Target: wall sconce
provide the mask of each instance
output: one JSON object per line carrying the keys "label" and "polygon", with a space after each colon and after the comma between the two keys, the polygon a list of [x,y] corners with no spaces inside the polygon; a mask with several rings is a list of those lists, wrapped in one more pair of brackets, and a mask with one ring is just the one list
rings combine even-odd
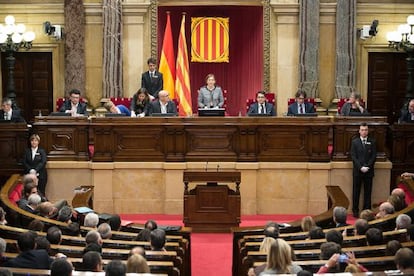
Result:
{"label": "wall sconce", "polygon": [[60,40],[63,39],[63,35],[64,35],[63,31],[63,27],[60,25],[53,25],[48,21],[47,21],[43,23],[43,27],[44,33],[56,39],[56,40]]}
{"label": "wall sconce", "polygon": [[9,15],[5,17],[5,25],[0,24],[0,51],[6,53],[6,61],[8,69],[7,97],[11,99],[14,107],[16,107],[16,98],[14,80],[14,75],[15,61],[14,52],[18,52],[20,48],[24,48],[28,50],[32,47],[32,43],[35,38],[35,33],[31,31],[26,32],[26,26],[23,24],[15,24],[15,19],[13,15]]}
{"label": "wall sconce", "polygon": [[414,98],[414,15],[409,15],[407,18],[407,24],[401,24],[396,31],[391,32],[387,33],[387,39],[389,42],[389,47],[396,49],[397,51],[402,50],[406,52],[408,56],[406,59],[408,76],[406,90],[406,104],[409,100]]}

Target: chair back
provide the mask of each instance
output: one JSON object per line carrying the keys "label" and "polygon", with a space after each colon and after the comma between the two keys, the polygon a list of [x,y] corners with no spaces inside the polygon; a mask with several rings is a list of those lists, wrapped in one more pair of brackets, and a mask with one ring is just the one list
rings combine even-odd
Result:
{"label": "chair back", "polygon": [[130,109],[132,98],[120,97],[111,97],[110,100],[111,101],[116,105],[123,105],[129,109]]}

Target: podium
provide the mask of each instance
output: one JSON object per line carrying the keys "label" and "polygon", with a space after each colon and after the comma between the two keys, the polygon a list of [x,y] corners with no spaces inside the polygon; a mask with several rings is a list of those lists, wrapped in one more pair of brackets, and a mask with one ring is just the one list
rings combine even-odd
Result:
{"label": "podium", "polygon": [[[230,232],[230,227],[238,227],[240,222],[241,203],[240,192],[241,173],[234,171],[213,172],[201,171],[187,171],[183,173],[184,191],[184,218],[183,222],[186,227],[192,227],[193,232]],[[205,183],[197,185],[194,189],[189,190],[188,186],[190,182]],[[225,183],[236,183],[236,190],[231,189]]]}

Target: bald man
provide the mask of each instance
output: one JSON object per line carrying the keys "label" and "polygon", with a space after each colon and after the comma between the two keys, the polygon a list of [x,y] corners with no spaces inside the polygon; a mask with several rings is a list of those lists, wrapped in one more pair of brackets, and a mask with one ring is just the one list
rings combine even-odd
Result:
{"label": "bald man", "polygon": [[151,114],[157,113],[166,114],[172,114],[177,115],[177,109],[175,103],[169,99],[169,92],[165,90],[161,90],[158,94],[159,99],[151,103],[152,107],[150,113]]}

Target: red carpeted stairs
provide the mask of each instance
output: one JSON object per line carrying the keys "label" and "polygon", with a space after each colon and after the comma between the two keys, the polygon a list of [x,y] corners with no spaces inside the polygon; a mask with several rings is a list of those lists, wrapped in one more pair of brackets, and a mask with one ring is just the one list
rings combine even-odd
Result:
{"label": "red carpeted stairs", "polygon": [[[232,233],[226,233],[208,234],[200,233],[192,233],[191,235],[192,273],[193,276],[209,276],[214,275],[227,276],[231,276],[232,266]],[[123,223],[131,222],[142,223],[149,219],[157,221],[158,225],[183,225],[182,219],[182,215],[153,215],[149,214],[145,215],[140,214],[136,215],[126,214],[121,216]],[[301,218],[306,215],[250,215],[242,217],[240,226],[253,226],[264,225],[269,221],[274,221],[280,223],[288,222]],[[348,218],[348,223],[352,224],[355,220],[351,215]]]}

